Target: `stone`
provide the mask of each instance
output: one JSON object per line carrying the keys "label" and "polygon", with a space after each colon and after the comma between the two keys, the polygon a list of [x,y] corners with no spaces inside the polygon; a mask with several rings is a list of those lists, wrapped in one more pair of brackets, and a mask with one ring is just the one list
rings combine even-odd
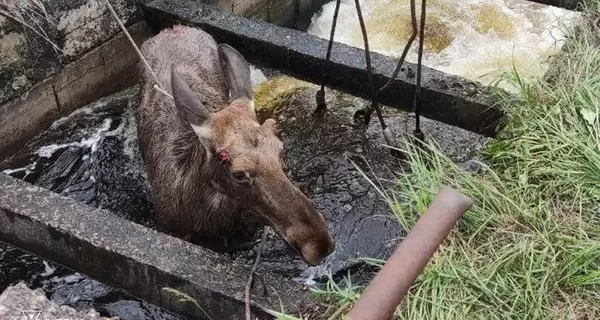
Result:
{"label": "stone", "polygon": [[20,282],[7,288],[0,296],[0,319],[26,319],[63,320],[68,319],[89,320],[118,320],[118,317],[102,317],[93,309],[86,312],[79,312],[67,306],[61,306],[48,300],[40,288],[33,290],[27,287],[24,282]]}
{"label": "stone", "polygon": [[5,68],[21,62],[21,56],[19,51],[21,50],[26,41],[24,35],[20,33],[16,32],[12,32],[0,38],[0,68]]}

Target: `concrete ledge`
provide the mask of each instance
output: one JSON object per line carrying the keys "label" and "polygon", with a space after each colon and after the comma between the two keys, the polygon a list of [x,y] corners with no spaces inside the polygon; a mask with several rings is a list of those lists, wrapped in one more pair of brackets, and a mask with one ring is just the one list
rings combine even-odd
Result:
{"label": "concrete ledge", "polygon": [[[0,106],[0,160],[8,156],[39,132],[49,127],[53,121],[72,112],[79,107],[134,84],[136,80],[136,64],[138,60],[137,55],[123,34],[120,34],[84,55],[81,59],[68,65],[57,74],[36,84],[29,92]],[[129,31],[136,42],[140,43],[150,35],[144,22],[140,22],[129,27]]]}
{"label": "concrete ledge", "polygon": [[527,0],[530,1],[553,6],[557,7],[561,7],[570,10],[580,10],[583,8],[581,7],[584,3],[584,0]]}
{"label": "concrete ledge", "polygon": [[[203,310],[213,319],[244,319],[244,289],[249,270],[232,262],[224,256],[120,218],[106,211],[85,206],[72,199],[64,197],[0,173],[0,240],[14,245],[115,287],[120,288],[135,296],[193,319],[209,319],[205,314],[191,303],[180,302],[178,297],[161,289],[165,287],[170,287],[185,293],[195,299]],[[261,273],[263,280],[276,288],[287,310],[295,310],[292,305],[303,303],[307,297],[297,284],[271,274]],[[263,306],[279,311],[279,302],[277,296],[270,292],[268,297],[253,293],[253,299]],[[253,304],[254,316],[263,319],[271,318],[258,305]],[[258,283],[255,292],[260,292]]]}
{"label": "concrete ledge", "polygon": [[[142,12],[147,22],[155,32],[174,23],[183,23],[201,28],[209,33],[219,42],[227,43],[235,47],[253,64],[281,70],[295,77],[311,82],[320,83],[323,71],[327,69],[330,76],[328,86],[361,97],[369,97],[363,50],[338,43],[334,44],[330,63],[325,62],[327,40],[299,31],[281,27],[261,21],[251,20],[228,13],[198,2],[189,0],[176,1],[158,0],[148,3],[144,6]],[[495,128],[502,116],[501,112],[491,106],[491,99],[484,91],[484,87],[460,77],[449,75],[423,66],[422,93],[423,113],[425,117],[489,136],[495,135]],[[407,63],[399,76],[382,96],[382,104],[412,112],[412,103],[416,68],[414,64]],[[381,85],[387,81],[397,62],[395,59],[376,53],[372,53],[372,62],[375,83]]]}

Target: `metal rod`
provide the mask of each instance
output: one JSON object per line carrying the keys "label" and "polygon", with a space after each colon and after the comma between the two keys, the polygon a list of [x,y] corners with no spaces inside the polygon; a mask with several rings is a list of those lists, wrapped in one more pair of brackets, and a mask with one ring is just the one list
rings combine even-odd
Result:
{"label": "metal rod", "polygon": [[398,75],[409,51],[413,43],[416,38],[418,30],[416,18],[415,0],[410,0],[411,14],[411,19],[412,33],[407,43],[404,48],[401,56],[399,59],[395,69],[392,74],[389,78],[387,82],[380,88],[379,88],[371,105],[365,113],[365,121],[367,125],[370,120],[370,116],[373,110],[374,105],[378,105],[380,96],[394,81]]}
{"label": "metal rod", "polygon": [[[334,12],[330,34],[325,61],[328,62],[330,61],[331,53],[334,40],[335,33],[341,0],[337,0]],[[327,77],[328,73],[324,69],[322,76],[321,88],[317,93],[316,99],[317,101],[317,111],[320,111],[326,108],[325,99],[325,85],[327,81]]]}
{"label": "metal rod", "polygon": [[419,42],[418,58],[417,67],[417,73],[416,86],[415,90],[414,99],[415,125],[415,129],[414,134],[421,142],[424,138],[420,128],[420,114],[421,104],[420,95],[421,91],[422,65],[422,58],[424,42],[425,33],[426,17],[426,0],[422,0],[421,6],[421,10]]}
{"label": "metal rod", "polygon": [[[371,61],[368,39],[366,28],[364,21],[360,4],[359,0],[355,0],[355,4],[360,25],[364,44],[365,50],[365,58],[367,66],[368,85],[372,93],[372,101],[375,97],[375,88],[373,80]],[[378,104],[375,104],[374,106],[381,125],[384,132],[387,128],[381,110]],[[384,134],[387,143],[392,145],[391,141],[387,141],[391,135]]]}
{"label": "metal rod", "polygon": [[[330,34],[326,56],[326,62],[330,62],[331,53],[334,40],[335,33],[340,6],[341,4],[341,0],[337,0],[336,5],[334,11],[333,19]],[[324,88],[327,76],[327,73],[323,72],[323,79],[321,87],[321,90],[324,90]]]}
{"label": "metal rod", "polygon": [[473,201],[464,195],[449,187],[443,187],[438,193],[422,216],[369,285],[348,315],[346,320],[389,320],[393,315],[396,308],[401,302],[418,276],[455,224],[462,216],[473,205]]}
{"label": "metal rod", "polygon": [[379,89],[377,93],[377,97],[391,85],[394,81],[394,80],[398,75],[404,62],[407,55],[412,44],[416,38],[417,34],[416,10],[415,7],[415,0],[410,0],[411,12],[411,19],[412,33],[406,45],[405,46],[401,56],[395,69],[390,77],[386,83]]}

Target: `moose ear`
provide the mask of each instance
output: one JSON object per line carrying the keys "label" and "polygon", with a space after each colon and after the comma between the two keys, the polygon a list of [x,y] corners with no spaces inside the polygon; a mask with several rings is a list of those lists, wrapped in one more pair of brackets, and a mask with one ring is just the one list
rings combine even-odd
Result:
{"label": "moose ear", "polygon": [[210,121],[212,116],[210,112],[205,108],[196,95],[180,76],[176,69],[174,64],[171,65],[171,78],[172,90],[174,102],[181,116],[189,122],[193,129],[200,138],[210,139]]}
{"label": "moose ear", "polygon": [[234,48],[226,44],[218,44],[218,51],[219,61],[230,91],[230,97],[231,101],[242,98],[252,100],[252,87],[250,75],[250,69],[248,64],[244,57]]}

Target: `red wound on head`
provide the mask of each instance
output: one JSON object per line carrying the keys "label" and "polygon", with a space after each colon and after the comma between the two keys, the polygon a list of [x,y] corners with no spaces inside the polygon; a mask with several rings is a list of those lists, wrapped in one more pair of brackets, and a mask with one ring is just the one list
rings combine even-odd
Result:
{"label": "red wound on head", "polygon": [[221,148],[217,150],[217,154],[218,158],[219,159],[221,163],[229,161],[229,152],[228,150],[224,148]]}

